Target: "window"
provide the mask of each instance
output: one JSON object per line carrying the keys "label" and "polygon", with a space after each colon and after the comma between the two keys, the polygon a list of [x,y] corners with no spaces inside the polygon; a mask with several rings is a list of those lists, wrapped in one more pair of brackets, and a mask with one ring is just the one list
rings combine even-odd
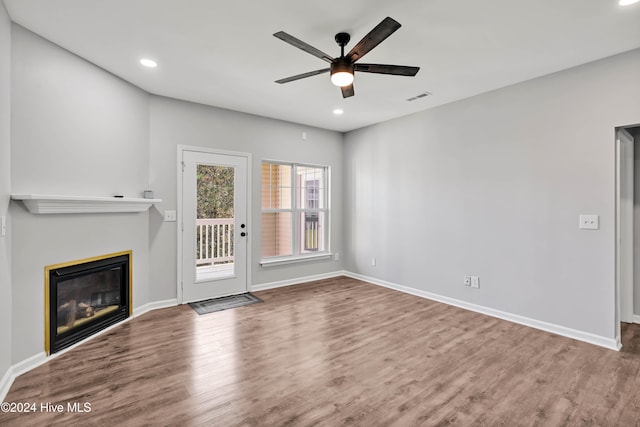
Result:
{"label": "window", "polygon": [[262,258],[274,260],[309,256],[328,253],[328,220],[329,216],[328,203],[328,168],[324,167],[282,163],[264,162],[262,166]]}

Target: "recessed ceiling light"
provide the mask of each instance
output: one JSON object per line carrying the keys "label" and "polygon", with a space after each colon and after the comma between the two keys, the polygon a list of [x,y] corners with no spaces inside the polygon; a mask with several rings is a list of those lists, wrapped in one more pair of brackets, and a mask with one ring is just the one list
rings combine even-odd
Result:
{"label": "recessed ceiling light", "polygon": [[344,113],[345,112],[341,109],[334,109],[333,112],[333,114],[338,115],[340,115]]}
{"label": "recessed ceiling light", "polygon": [[141,64],[146,67],[153,68],[157,67],[157,62],[153,60],[145,58],[141,59],[140,60],[140,64]]}
{"label": "recessed ceiling light", "polygon": [[619,0],[619,5],[624,6],[630,5],[636,3],[640,0]]}

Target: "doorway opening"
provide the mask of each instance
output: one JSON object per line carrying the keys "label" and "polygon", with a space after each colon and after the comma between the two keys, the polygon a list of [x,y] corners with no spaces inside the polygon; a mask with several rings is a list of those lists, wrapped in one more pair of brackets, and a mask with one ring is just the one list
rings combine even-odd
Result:
{"label": "doorway opening", "polygon": [[619,346],[624,345],[624,324],[640,323],[640,316],[634,313],[640,313],[640,148],[635,146],[635,142],[640,140],[640,125],[634,125],[616,128],[615,138],[616,146],[616,288],[617,310],[616,323],[618,327],[617,333]]}

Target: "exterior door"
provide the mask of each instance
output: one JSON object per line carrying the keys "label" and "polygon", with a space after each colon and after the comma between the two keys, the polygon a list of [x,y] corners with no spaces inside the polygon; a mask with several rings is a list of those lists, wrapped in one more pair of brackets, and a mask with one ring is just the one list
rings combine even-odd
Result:
{"label": "exterior door", "polygon": [[247,247],[248,235],[247,212],[247,178],[248,156],[213,152],[182,150],[182,303],[190,302],[247,292]]}

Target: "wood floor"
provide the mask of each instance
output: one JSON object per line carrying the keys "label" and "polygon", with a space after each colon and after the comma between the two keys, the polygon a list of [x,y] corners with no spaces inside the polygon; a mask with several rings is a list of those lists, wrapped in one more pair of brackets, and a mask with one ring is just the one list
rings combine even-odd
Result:
{"label": "wood floor", "polygon": [[[84,425],[166,426],[332,426],[347,425],[370,426],[558,426],[563,425],[640,426],[640,328],[636,325],[624,326],[624,350],[617,352],[347,278],[338,278],[255,293],[265,302],[231,310],[198,316],[189,306],[182,306],[153,311],[130,321],[17,378],[4,401],[36,403],[36,413],[16,414],[0,413],[0,426]],[[90,404],[90,413],[68,412],[67,403]],[[41,412],[41,404],[63,404],[63,413]]]}

